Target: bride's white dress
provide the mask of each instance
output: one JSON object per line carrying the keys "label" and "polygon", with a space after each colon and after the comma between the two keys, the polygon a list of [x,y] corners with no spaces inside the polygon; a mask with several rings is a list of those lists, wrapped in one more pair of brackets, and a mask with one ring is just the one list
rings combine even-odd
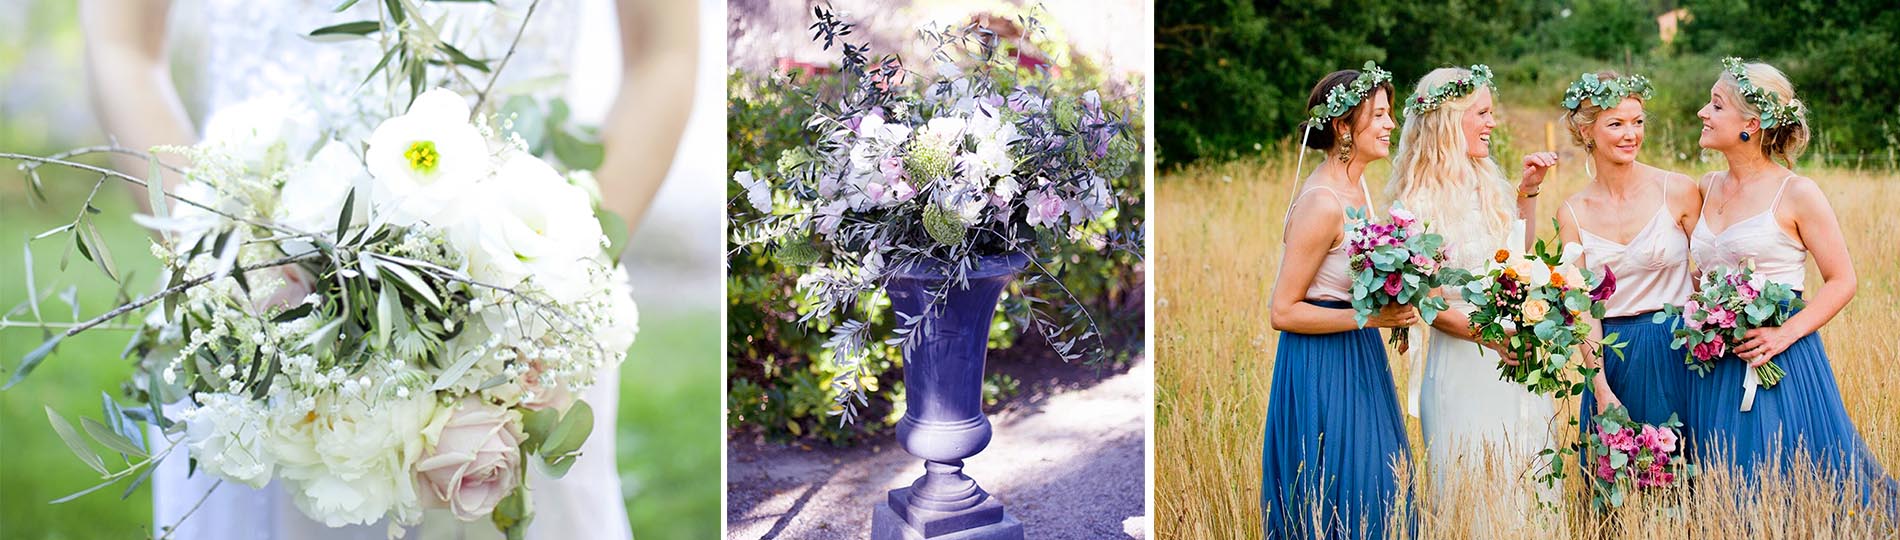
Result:
{"label": "bride's white dress", "polygon": [[[1414,355],[1408,409],[1420,418],[1423,439],[1436,484],[1442,489],[1477,481],[1499,480],[1484,476],[1520,472],[1528,476],[1536,465],[1532,460],[1537,452],[1554,446],[1554,399],[1527,391],[1523,385],[1499,379],[1500,358],[1493,350],[1432,328],[1422,358]],[[1447,230],[1449,264],[1474,270],[1500,249],[1522,253],[1524,220],[1515,220],[1503,242],[1474,241],[1474,235]],[[1473,307],[1449,290],[1451,309],[1468,313]],[[1539,497],[1555,502],[1556,490],[1542,489]],[[1505,464],[1506,468],[1487,467],[1487,458],[1490,465]]]}
{"label": "bride's white dress", "polygon": [[[376,18],[376,1],[364,1],[342,13],[332,13],[337,0],[201,0],[176,4],[169,20],[181,94],[203,118],[221,107],[263,95],[288,94],[320,103],[318,113],[339,118],[373,111],[381,118],[389,104],[375,93],[381,82],[360,85],[381,53],[373,42],[317,43],[303,37],[308,31],[331,24]],[[386,539],[387,524],[329,528],[304,516],[278,482],[257,490],[231,481],[220,484],[210,474],[189,475],[184,452],[176,452],[154,471],[154,530],[183,522],[171,538],[202,540],[247,539]],[[584,397],[594,408],[595,429],[582,449],[584,455],[562,479],[551,479],[534,467],[529,474],[534,518],[527,537],[538,539],[631,539],[615,462],[615,443],[619,372],[604,369],[595,385]],[[575,2],[545,2],[538,7],[496,91],[558,93],[567,72],[578,9]],[[430,3],[430,9],[450,9],[444,30],[459,47],[475,58],[500,58],[514,36],[527,3],[503,0],[494,8],[482,3]],[[407,537],[425,539],[502,538],[489,522],[462,523],[445,511],[431,511]],[[366,137],[374,122],[340,126],[344,139]]]}

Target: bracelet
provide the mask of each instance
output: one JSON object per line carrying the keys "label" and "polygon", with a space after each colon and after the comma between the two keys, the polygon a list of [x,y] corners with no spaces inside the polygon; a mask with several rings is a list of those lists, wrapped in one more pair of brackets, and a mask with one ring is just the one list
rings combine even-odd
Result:
{"label": "bracelet", "polygon": [[1520,189],[1517,193],[1520,198],[1535,198],[1541,194],[1541,187],[1536,191],[1527,193],[1521,190]]}

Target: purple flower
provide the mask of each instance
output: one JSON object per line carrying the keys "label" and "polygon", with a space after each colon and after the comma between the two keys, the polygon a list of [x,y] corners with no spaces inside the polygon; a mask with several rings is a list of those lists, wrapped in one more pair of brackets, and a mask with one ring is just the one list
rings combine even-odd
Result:
{"label": "purple flower", "polygon": [[1402,290],[1403,283],[1401,277],[1398,273],[1388,274],[1384,284],[1383,289],[1388,295],[1395,296]]}
{"label": "purple flower", "polygon": [[1614,294],[1616,287],[1616,281],[1614,273],[1608,265],[1603,266],[1604,275],[1600,283],[1593,289],[1589,292],[1589,297],[1592,301],[1599,302],[1604,301]]}

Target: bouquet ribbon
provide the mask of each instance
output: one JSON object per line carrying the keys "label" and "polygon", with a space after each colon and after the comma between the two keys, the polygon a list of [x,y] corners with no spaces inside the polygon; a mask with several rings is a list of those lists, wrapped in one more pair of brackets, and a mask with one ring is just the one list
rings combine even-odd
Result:
{"label": "bouquet ribbon", "polygon": [[1750,367],[1746,369],[1742,385],[1744,392],[1740,408],[1741,412],[1746,412],[1751,411],[1758,388],[1761,384],[1761,380],[1756,369]]}

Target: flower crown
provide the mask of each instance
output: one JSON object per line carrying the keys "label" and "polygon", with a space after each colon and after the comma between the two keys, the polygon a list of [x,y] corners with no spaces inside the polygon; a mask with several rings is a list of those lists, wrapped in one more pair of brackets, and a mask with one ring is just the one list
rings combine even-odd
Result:
{"label": "flower crown", "polygon": [[1403,113],[1408,116],[1418,115],[1436,110],[1446,102],[1468,96],[1480,86],[1487,86],[1496,89],[1491,70],[1487,65],[1477,64],[1469,67],[1469,74],[1444,84],[1433,87],[1427,92],[1410,99]]}
{"label": "flower crown", "polygon": [[1578,110],[1586,99],[1603,109],[1614,107],[1627,97],[1635,96],[1647,100],[1653,95],[1653,89],[1648,79],[1640,75],[1634,75],[1602,81],[1596,74],[1584,73],[1578,81],[1571,83],[1564,95],[1563,106],[1572,111]]}
{"label": "flower crown", "polygon": [[1760,111],[1761,128],[1765,130],[1784,125],[1798,125],[1805,122],[1805,106],[1797,99],[1791,99],[1785,105],[1777,103],[1779,96],[1773,92],[1755,85],[1750,79],[1741,59],[1734,57],[1726,57],[1722,61],[1726,71],[1736,82],[1739,93]]}
{"label": "flower crown", "polygon": [[1323,103],[1313,106],[1310,110],[1309,126],[1317,127],[1326,122],[1340,117],[1369,97],[1374,87],[1391,82],[1391,74],[1380,68],[1372,61],[1368,61],[1364,64],[1361,75],[1348,84],[1335,86],[1329,90]]}

